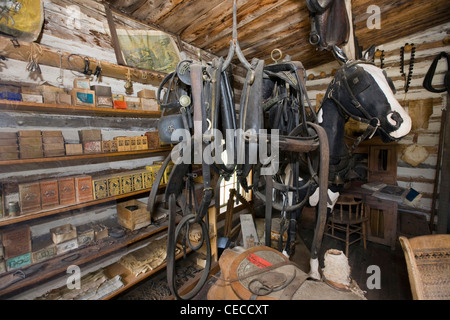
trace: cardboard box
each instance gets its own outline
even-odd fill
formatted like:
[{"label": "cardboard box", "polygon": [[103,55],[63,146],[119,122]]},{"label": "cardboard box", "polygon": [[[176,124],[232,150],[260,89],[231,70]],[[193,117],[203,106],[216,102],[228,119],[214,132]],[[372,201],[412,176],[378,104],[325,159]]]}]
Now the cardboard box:
[{"label": "cardboard box", "polygon": [[123,173],[118,176],[120,180],[121,194],[123,194],[130,193],[134,191],[133,180],[133,175],[129,173]]},{"label": "cardboard box", "polygon": [[58,185],[59,201],[60,205],[70,205],[76,203],[75,189],[75,185],[74,178],[72,177],[64,177],[62,178],[58,178]]},{"label": "cardboard box", "polygon": [[156,99],[156,94],[155,90],[144,89],[137,92],[137,96],[141,98],[145,98]]},{"label": "cardboard box", "polygon": [[137,143],[137,137],[135,136],[131,137],[129,137],[130,143],[130,151],[134,151],[138,150]]},{"label": "cardboard box", "polygon": [[153,174],[151,171],[143,170],[142,169],[143,184],[143,188],[146,189],[151,188],[153,183]]},{"label": "cardboard box", "polygon": [[82,144],[65,144],[65,149],[66,155],[74,155],[83,154],[83,148]]},{"label": "cardboard box", "polygon": [[142,110],[147,111],[160,111],[160,108],[158,104],[156,99],[150,99],[142,98],[141,100]]},{"label": "cardboard box", "polygon": [[31,253],[29,252],[22,255],[8,259],[6,261],[6,267],[7,271],[8,271],[20,268],[27,266],[31,264]]},{"label": "cardboard box", "polygon": [[118,150],[117,141],[113,140],[111,140],[110,143],[110,152],[118,152]]},{"label": "cardboard box", "polygon": [[116,109],[127,109],[127,102],[125,101],[114,100],[113,103],[113,108]]},{"label": "cardboard box", "polygon": [[86,245],[93,241],[95,237],[94,230],[93,228],[87,225],[84,225],[77,228],[77,238],[78,246]]},{"label": "cardboard box", "polygon": [[113,197],[111,196],[115,196],[121,194],[121,180],[119,176],[111,176],[107,178],[108,188],[108,196]]},{"label": "cardboard box", "polygon": [[86,141],[82,143],[84,153],[88,154],[97,153],[101,153],[102,151],[102,141]]},{"label": "cardboard box", "polygon": [[76,201],[78,202],[82,202],[89,201],[93,199],[92,184],[91,176],[87,175],[79,175],[74,177],[75,187]]},{"label": "cardboard box", "polygon": [[31,212],[35,212],[41,210],[41,197],[40,186],[39,182],[32,182],[34,183],[19,184],[19,198],[20,202],[21,214],[23,214]]},{"label": "cardboard box", "polygon": [[111,88],[112,87],[99,85],[94,85],[90,87],[90,89],[95,91],[96,99],[97,99],[96,104],[97,107],[108,108],[112,108],[113,106],[113,102]]},{"label": "cardboard box", "polygon": [[145,135],[147,138],[148,149],[156,149],[160,147],[160,142],[158,129],[154,131],[146,132]]},{"label": "cardboard box", "polygon": [[22,101],[26,102],[39,103],[43,103],[43,96],[39,94],[26,94],[22,93]]},{"label": "cardboard box", "polygon": [[147,209],[147,205],[144,203],[134,199],[128,201],[117,204],[117,211],[118,223],[122,226],[130,230],[136,230],[150,225],[151,221],[150,217],[150,213]]},{"label": "cardboard box", "polygon": [[107,198],[109,194],[108,193],[108,178],[107,176],[103,176],[101,177],[93,177],[92,180],[92,184],[93,196],[94,200]]},{"label": "cardboard box", "polygon": [[109,235],[108,229],[105,225],[101,224],[97,224],[93,226],[94,232],[94,237],[95,241],[97,241],[108,237]]},{"label": "cardboard box", "polygon": [[42,209],[47,209],[55,207],[59,205],[59,194],[58,181],[55,179],[45,179],[47,180],[42,180],[39,182],[40,186],[41,196],[41,205]]},{"label": "cardboard box", "polygon": [[114,139],[117,143],[117,151],[119,152],[126,151],[130,151],[131,149],[130,142],[130,138],[128,137],[124,137],[120,136],[122,137],[114,137]]},{"label": "cardboard box", "polygon": [[50,229],[50,233],[54,244],[57,244],[77,238],[77,232],[76,227],[70,224],[66,224],[53,228]]},{"label": "cardboard box", "polygon": [[136,171],[131,172],[133,179],[133,191],[138,191],[143,189],[143,180],[142,171],[140,170]]},{"label": "cardboard box", "polygon": [[86,89],[72,89],[71,91],[72,103],[73,105],[78,106],[82,106],[95,107],[96,103],[96,98],[95,91]]},{"label": "cardboard box", "polygon": [[127,109],[132,110],[142,110],[141,99],[142,98],[136,97],[125,96],[124,99],[127,105]]},{"label": "cardboard box", "polygon": [[22,255],[31,252],[31,235],[29,227],[22,227],[13,229],[2,232],[2,244],[4,247],[4,257],[7,259]]},{"label": "cardboard box", "polygon": [[67,252],[78,248],[78,243],[77,238],[71,240],[57,244],[56,245],[56,251],[57,255],[63,254]]},{"label": "cardboard box", "polygon": [[90,84],[90,80],[86,78],[77,78],[79,79],[74,79],[74,83],[73,87],[79,89],[89,89],[91,88]]},{"label": "cardboard box", "polygon": [[101,129],[87,129],[85,130],[79,130],[78,133],[80,141],[80,142],[93,141],[101,141],[102,139]]},{"label": "cardboard box", "polygon": [[17,132],[0,132],[0,139],[15,139],[17,142]]},{"label": "cardboard box", "polygon": [[32,251],[31,255],[32,263],[38,263],[46,260],[56,255],[56,247],[55,245],[51,239],[51,238],[47,233],[47,235],[36,238],[32,240]]},{"label": "cardboard box", "polygon": [[41,131],[39,130],[21,130],[17,133],[19,137],[28,137],[32,136],[37,137],[41,136]]}]

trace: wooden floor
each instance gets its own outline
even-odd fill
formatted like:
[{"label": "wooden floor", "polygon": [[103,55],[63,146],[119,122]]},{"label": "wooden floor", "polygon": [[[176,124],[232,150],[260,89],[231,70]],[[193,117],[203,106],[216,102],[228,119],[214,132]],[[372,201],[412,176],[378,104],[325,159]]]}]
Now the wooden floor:
[{"label": "wooden floor", "polygon": [[[367,241],[367,250],[358,242],[350,246],[348,259],[351,270],[351,276],[357,283],[362,290],[366,292],[365,296],[369,300],[411,300],[412,298],[404,255],[398,240],[395,250],[387,246]],[[299,237],[303,240],[304,244],[297,244],[296,253],[290,258],[294,261],[298,260],[302,261],[305,260],[297,255],[304,255],[304,246],[309,248],[312,241],[313,233],[312,229],[299,228]],[[322,258],[321,267],[323,267],[323,257],[327,249],[336,249],[345,251],[345,243],[334,239],[330,237],[324,236],[321,251],[319,256]],[[374,283],[373,278],[374,272],[367,268],[373,266],[379,267],[380,281],[380,289],[369,289],[367,285],[368,281],[370,287]],[[297,254],[297,248],[301,249]]]}]

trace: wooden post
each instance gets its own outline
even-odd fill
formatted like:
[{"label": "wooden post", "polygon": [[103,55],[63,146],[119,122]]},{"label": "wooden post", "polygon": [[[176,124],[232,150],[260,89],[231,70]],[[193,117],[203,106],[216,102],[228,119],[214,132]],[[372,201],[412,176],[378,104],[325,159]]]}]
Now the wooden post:
[{"label": "wooden post", "polygon": [[[441,173],[440,183],[439,187],[440,191],[439,195],[438,218],[437,226],[436,231],[443,234],[450,233],[450,188],[450,129],[449,131],[448,126],[450,119],[450,113],[447,109],[443,114],[443,117],[445,114],[445,120],[444,125],[440,130],[444,132],[442,160]],[[450,95],[447,93],[447,107],[448,109]]]},{"label": "wooden post", "polygon": [[354,36],[353,24],[352,13],[352,9],[351,0],[345,0],[345,3],[347,14],[349,21],[350,30],[349,31],[349,38],[347,44],[345,44],[342,48],[342,49],[348,58],[353,60],[356,59],[355,45]]}]

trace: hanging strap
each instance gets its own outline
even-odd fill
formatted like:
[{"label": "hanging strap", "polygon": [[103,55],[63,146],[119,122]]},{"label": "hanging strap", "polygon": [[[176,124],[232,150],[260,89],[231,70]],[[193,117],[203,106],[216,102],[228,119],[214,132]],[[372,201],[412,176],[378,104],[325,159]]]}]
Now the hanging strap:
[{"label": "hanging strap", "polygon": [[[450,94],[450,57],[446,52],[442,52],[437,56],[436,56],[431,65],[424,79],[423,84],[424,88],[429,91],[432,92],[437,93],[441,93],[446,91]],[[444,88],[438,89],[437,89],[432,86],[432,82],[436,69],[439,60],[444,57],[445,57],[447,61],[447,71],[444,78]]]}]

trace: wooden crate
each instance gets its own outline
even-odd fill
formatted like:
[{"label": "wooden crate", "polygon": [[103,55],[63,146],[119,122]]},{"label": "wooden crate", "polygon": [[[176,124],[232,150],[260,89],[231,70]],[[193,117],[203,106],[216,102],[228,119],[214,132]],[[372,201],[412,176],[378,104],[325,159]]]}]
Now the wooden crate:
[{"label": "wooden crate", "polygon": [[57,244],[65,242],[77,238],[77,232],[76,227],[70,224],[66,224],[53,228],[50,229],[50,233],[52,238],[53,243]]},{"label": "wooden crate", "polygon": [[4,255],[6,259],[12,258],[31,252],[31,235],[29,227],[24,227],[20,228],[17,228],[5,231],[2,234],[2,244],[4,247]]},{"label": "wooden crate", "polygon": [[117,204],[117,209],[118,223],[122,226],[130,230],[136,230],[144,227],[149,225],[151,221],[150,217],[150,213],[147,209],[147,205],[144,203],[134,199],[128,201]]},{"label": "wooden crate", "polygon": [[38,211],[41,210],[41,199],[40,186],[38,181],[33,183],[19,184],[19,196],[20,202],[21,214]]}]

